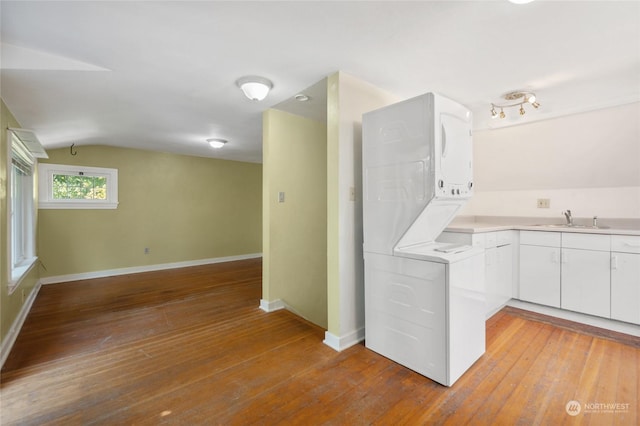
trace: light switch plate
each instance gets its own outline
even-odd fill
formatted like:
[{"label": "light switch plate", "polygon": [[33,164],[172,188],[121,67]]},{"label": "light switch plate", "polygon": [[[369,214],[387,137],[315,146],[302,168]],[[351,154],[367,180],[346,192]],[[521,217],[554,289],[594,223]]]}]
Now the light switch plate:
[{"label": "light switch plate", "polygon": [[285,192],[278,192],[278,202],[280,203],[284,203],[285,201]]},{"label": "light switch plate", "polygon": [[542,198],[544,199],[537,199],[537,208],[550,208],[550,199]]}]

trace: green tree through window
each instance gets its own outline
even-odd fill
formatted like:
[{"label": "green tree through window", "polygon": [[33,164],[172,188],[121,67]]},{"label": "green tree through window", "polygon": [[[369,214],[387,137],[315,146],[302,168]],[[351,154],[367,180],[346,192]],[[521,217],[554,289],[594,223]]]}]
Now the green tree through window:
[{"label": "green tree through window", "polygon": [[53,174],[53,199],[80,199],[103,200],[107,200],[107,178],[98,176],[69,175],[59,174]]}]

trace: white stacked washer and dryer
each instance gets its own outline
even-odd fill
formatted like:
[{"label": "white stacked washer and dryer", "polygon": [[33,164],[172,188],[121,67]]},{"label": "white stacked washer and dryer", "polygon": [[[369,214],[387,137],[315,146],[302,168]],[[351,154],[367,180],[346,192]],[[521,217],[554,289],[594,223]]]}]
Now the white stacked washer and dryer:
[{"label": "white stacked washer and dryer", "polygon": [[437,242],[435,240],[473,193],[471,115],[467,108],[443,96],[429,93],[367,113],[363,115],[363,212],[365,279],[365,343],[367,347],[443,385],[450,386],[485,352],[484,250],[478,248]]}]

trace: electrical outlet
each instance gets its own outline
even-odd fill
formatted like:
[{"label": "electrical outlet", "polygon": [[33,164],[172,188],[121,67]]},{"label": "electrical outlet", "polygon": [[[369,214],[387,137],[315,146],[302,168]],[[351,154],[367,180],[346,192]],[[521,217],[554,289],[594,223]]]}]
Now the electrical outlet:
[{"label": "electrical outlet", "polygon": [[144,250],[144,254],[150,254],[150,249],[149,247],[145,247]]},{"label": "electrical outlet", "polygon": [[542,198],[544,199],[537,199],[537,208],[550,208],[550,199]]}]

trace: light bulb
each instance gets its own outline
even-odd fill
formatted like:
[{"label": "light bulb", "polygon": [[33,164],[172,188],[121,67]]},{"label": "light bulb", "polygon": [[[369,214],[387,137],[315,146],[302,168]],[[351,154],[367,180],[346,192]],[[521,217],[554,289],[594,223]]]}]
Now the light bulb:
[{"label": "light bulb", "polygon": [[521,116],[525,115],[525,111],[522,104],[521,104],[519,112]]},{"label": "light bulb", "polygon": [[227,140],[214,138],[216,139],[207,139],[207,141],[212,148],[218,149],[223,147],[227,142]]},{"label": "light bulb", "polygon": [[534,104],[536,100],[536,96],[534,95],[530,95],[527,99],[527,100],[530,104]]},{"label": "light bulb", "polygon": [[505,114],[502,108],[501,109],[500,115],[499,115],[501,119],[504,119],[506,115]]}]

